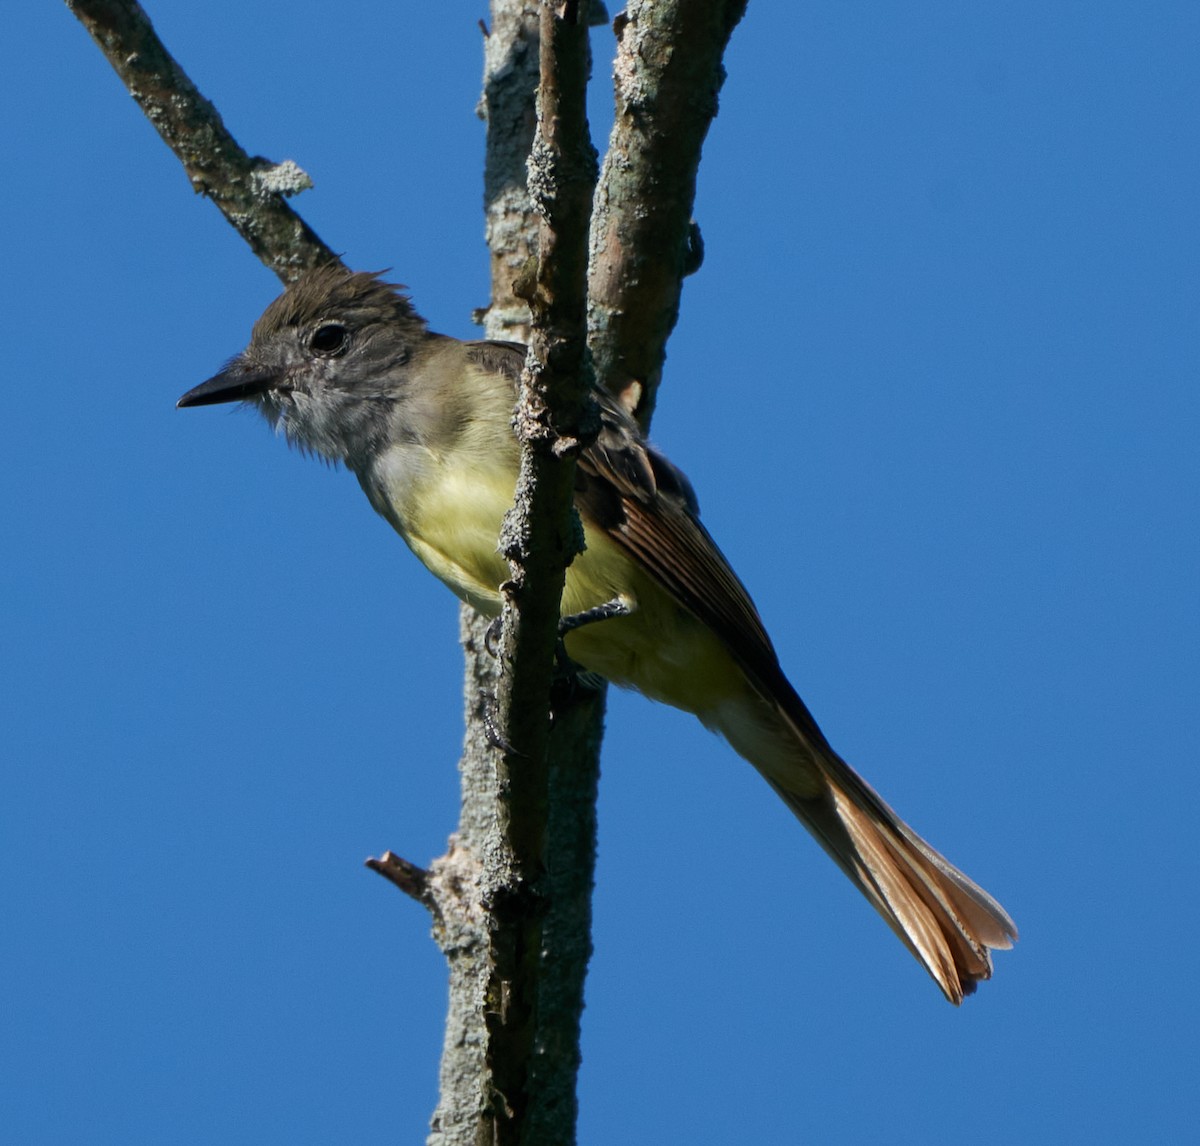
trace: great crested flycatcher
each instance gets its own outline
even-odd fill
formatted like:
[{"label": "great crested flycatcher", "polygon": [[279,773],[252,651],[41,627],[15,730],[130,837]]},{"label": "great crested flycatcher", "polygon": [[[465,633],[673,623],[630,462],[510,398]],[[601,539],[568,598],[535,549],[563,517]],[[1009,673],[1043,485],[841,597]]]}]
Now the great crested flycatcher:
[{"label": "great crested flycatcher", "polygon": [[[611,681],[695,714],[753,764],[929,972],[949,1000],[956,1005],[992,972],[989,949],[1009,948],[1018,933],[1011,919],[996,901],[926,843],[835,753],[786,677],[752,600],[699,520],[695,497],[685,476],[645,441],[636,423],[609,394],[597,391],[602,424],[598,438],[578,458],[575,502],[585,530],[586,548],[567,569],[562,614],[573,617],[614,601],[619,615],[569,631],[564,638],[571,659]],[[182,396],[179,407],[244,400],[252,403],[296,445],[353,471],[374,508],[394,527],[424,564],[463,600],[490,616],[500,609],[499,587],[510,573],[497,548],[502,518],[513,501],[519,451],[511,423],[524,348],[512,343],[461,341],[431,332],[398,287],[333,264],[307,273],[269,306],[254,327],[249,346],[217,375]]]}]

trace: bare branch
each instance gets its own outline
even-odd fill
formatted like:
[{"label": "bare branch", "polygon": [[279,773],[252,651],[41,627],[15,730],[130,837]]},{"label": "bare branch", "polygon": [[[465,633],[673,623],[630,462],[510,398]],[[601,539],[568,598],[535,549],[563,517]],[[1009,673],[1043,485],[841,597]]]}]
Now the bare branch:
[{"label": "bare branch", "polygon": [[[590,901],[595,859],[595,810],[604,690],[563,684],[555,693],[553,726],[547,709],[563,567],[572,550],[569,480],[563,480],[548,511],[529,502],[507,533],[514,554],[550,552],[548,567],[525,568],[506,590],[519,600],[517,631],[503,638],[499,660],[486,652],[486,622],[464,608],[462,627],[467,664],[467,729],[462,763],[463,811],[450,856],[431,865],[431,884],[445,923],[435,930],[450,963],[450,1006],[430,1146],[521,1140],[567,1144],[574,1141],[583,986],[590,950]],[[494,0],[485,46],[484,114],[488,124],[485,193],[493,278],[493,303],[480,315],[491,338],[529,340],[530,298],[538,311],[541,355],[535,353],[534,394],[522,417],[531,469],[550,471],[550,489],[581,431],[572,405],[587,389],[582,368],[586,230],[596,170],[583,116],[587,58],[583,32],[570,27],[540,33],[543,11],[537,0]],[[540,122],[553,141],[542,146],[533,179],[547,223],[539,223],[528,188],[542,43],[550,54]],[[442,880],[442,864],[453,859],[463,879]],[[561,409],[556,374],[567,374],[567,408]],[[498,760],[497,741],[516,747]],[[548,527],[546,546],[533,542]]]},{"label": "bare branch", "polygon": [[[483,888],[484,870],[503,858],[508,850],[498,839],[500,798],[493,739],[489,732],[500,665],[488,646],[489,621],[464,604],[459,620],[465,663],[465,735],[460,767],[462,799],[459,825],[446,860],[473,871],[475,878],[436,882],[434,887],[445,926],[434,932],[449,962],[449,1003],[439,1075],[439,1102],[432,1118],[428,1146],[473,1146],[488,1141],[492,1131],[493,1096],[488,1061],[489,1037],[485,1016],[490,1007],[491,970],[489,923]],[[492,0],[490,27],[484,29],[484,80],[479,112],[487,125],[484,183],[487,240],[492,253],[492,302],[476,316],[493,339],[522,341],[528,337],[529,307],[513,293],[513,282],[537,249],[537,224],[526,188],[526,161],[532,145],[539,63],[538,0]]]},{"label": "bare branch", "polygon": [[158,38],[147,15],[135,0],[67,0],[67,5],[87,29],[156,130],[181,161],[195,190],[210,197],[262,262],[287,283],[305,269],[338,258],[283,199],[312,185],[307,176],[293,163],[274,164],[262,158],[248,156],[225,127],[215,107],[204,98]]},{"label": "bare branch", "polygon": [[[597,166],[586,121],[587,41],[586,4],[546,5],[542,7],[537,131],[529,164],[529,187],[541,221],[535,281],[517,289],[528,300],[533,317],[529,354],[522,379],[515,423],[523,452],[515,509],[506,522],[500,545],[511,564],[512,578],[503,588],[505,604],[501,642],[500,735],[526,759],[544,758],[549,726],[546,713],[553,671],[560,597],[567,565],[582,547],[582,531],[573,508],[575,455],[597,428],[584,337],[587,228]],[[541,869],[543,840],[513,840],[528,877]]]},{"label": "bare branch", "polygon": [[427,908],[434,909],[434,904],[429,887],[429,872],[388,850],[379,858],[368,858],[365,862],[365,866],[387,879],[408,896]]},{"label": "bare branch", "polygon": [[[463,811],[448,854],[424,870],[390,853],[367,864],[432,911],[436,938],[450,961],[451,996],[441,1074],[441,1096],[429,1143],[574,1142],[582,987],[590,950],[590,899],[595,857],[595,802],[604,692],[575,680],[558,690],[549,720],[558,611],[565,568],[581,539],[572,507],[573,456],[592,431],[588,355],[583,335],[586,285],[594,294],[588,314],[592,350],[608,383],[636,381],[648,389],[640,411],[647,418],[679,300],[679,281],[696,262],[699,241],[690,217],[700,145],[716,107],[721,53],[745,0],[634,0],[617,25],[622,45],[617,67],[618,117],[592,232],[590,279],[584,253],[596,170],[585,118],[588,3],[571,0],[493,0],[484,103],[489,124],[487,176],[488,236],[493,255],[493,302],[485,316],[491,337],[521,337],[531,308],[534,320],[517,424],[523,447],[518,503],[503,540],[515,573],[504,589],[505,618],[499,663],[485,651],[481,620],[464,612],[463,635],[468,667],[468,718],[463,760]],[[201,192],[210,196],[263,262],[285,281],[335,255],[282,200],[308,184],[298,167],[248,157],[156,36],[143,10],[132,0],[67,0]],[[528,174],[542,223],[535,233],[524,168],[532,136],[540,59],[539,136]],[[487,735],[494,696],[498,702],[498,738]],[[497,754],[495,738],[516,748]]]},{"label": "bare branch", "polygon": [[546,845],[550,818],[550,702],[561,595],[568,563],[582,547],[582,529],[574,510],[574,456],[595,426],[586,358],[585,315],[587,229],[597,166],[585,119],[588,66],[586,2],[542,6],[537,128],[529,164],[529,188],[541,220],[536,281],[525,292],[533,317],[529,354],[520,387],[516,426],[522,449],[515,507],[507,518],[500,542],[513,573],[504,587],[498,697],[499,734],[516,750],[503,752],[497,766],[502,833],[510,851],[511,875],[491,891],[491,999],[503,1001],[485,1014],[489,1037],[488,1064],[495,1094],[504,1098],[492,1106],[495,1142],[572,1141],[574,1133],[574,1069],[565,1088],[545,1086],[557,1078],[558,1070],[535,1071],[546,1036],[543,1009],[546,921],[551,904]]},{"label": "bare branch", "polygon": [[717,98],[725,73],[720,60],[733,30],[745,10],[746,0],[633,0],[617,19],[618,53],[614,69],[616,116],[596,198],[592,226],[589,289],[589,336],[597,377],[648,425],[665,357],[665,343],[677,320],[682,278],[696,267],[700,241],[691,219],[701,147],[717,108]]},{"label": "bare branch", "polygon": [[513,286],[537,253],[538,229],[528,192],[526,166],[534,135],[539,67],[539,0],[491,0],[492,23],[484,42],[484,86],[478,112],[488,125],[484,170],[485,230],[491,257],[492,298],[488,306],[475,314],[489,338],[521,342],[528,340],[529,314],[527,303],[516,295]]}]

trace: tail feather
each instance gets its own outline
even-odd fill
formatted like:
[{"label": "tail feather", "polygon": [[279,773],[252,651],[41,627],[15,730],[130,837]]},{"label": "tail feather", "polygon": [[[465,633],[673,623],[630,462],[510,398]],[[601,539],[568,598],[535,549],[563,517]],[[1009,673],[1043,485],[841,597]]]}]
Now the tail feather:
[{"label": "tail feather", "polygon": [[852,843],[857,881],[886,920],[927,969],[946,995],[955,1003],[961,1002],[964,981],[972,982],[991,973],[989,958],[957,927],[946,928],[945,919],[948,914],[944,901],[921,868],[910,863],[887,833],[845,797],[844,791],[832,790],[834,808]]},{"label": "tail feather", "polygon": [[949,1001],[957,1005],[992,973],[991,950],[1010,948],[1018,935],[1012,919],[996,901],[914,832],[832,748],[780,671],[767,687],[750,681],[746,692],[707,715],[707,722],[724,734],[737,751],[756,767],[935,980]]},{"label": "tail feather", "polygon": [[825,790],[814,797],[807,782],[803,793],[790,791],[777,773],[767,779],[927,970],[950,1002],[957,1004],[993,973],[989,949],[1010,948],[1017,935],[1015,925],[997,902],[911,830],[847,764],[829,750],[815,753]]}]

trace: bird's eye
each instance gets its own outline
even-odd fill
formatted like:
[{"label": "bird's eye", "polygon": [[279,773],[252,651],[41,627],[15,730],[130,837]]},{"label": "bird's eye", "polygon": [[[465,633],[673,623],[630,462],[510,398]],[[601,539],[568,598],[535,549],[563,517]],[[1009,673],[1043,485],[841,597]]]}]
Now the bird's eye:
[{"label": "bird's eye", "polygon": [[335,323],[328,323],[320,326],[311,335],[309,341],[310,350],[316,355],[322,357],[337,357],[345,352],[349,344],[349,331],[345,326]]}]

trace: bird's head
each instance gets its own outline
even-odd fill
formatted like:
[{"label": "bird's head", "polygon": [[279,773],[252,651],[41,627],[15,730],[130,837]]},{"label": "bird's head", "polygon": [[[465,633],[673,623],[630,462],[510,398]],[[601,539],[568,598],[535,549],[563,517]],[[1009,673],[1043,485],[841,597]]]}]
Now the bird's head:
[{"label": "bird's head", "polygon": [[176,405],[186,407],[240,401],[251,403],[297,447],[355,469],[388,433],[393,406],[403,393],[407,365],[426,335],[426,325],[398,286],[382,281],[379,274],[353,272],[334,262],[305,273],[271,304],[255,324],[249,345],[215,376],[185,393]]}]

